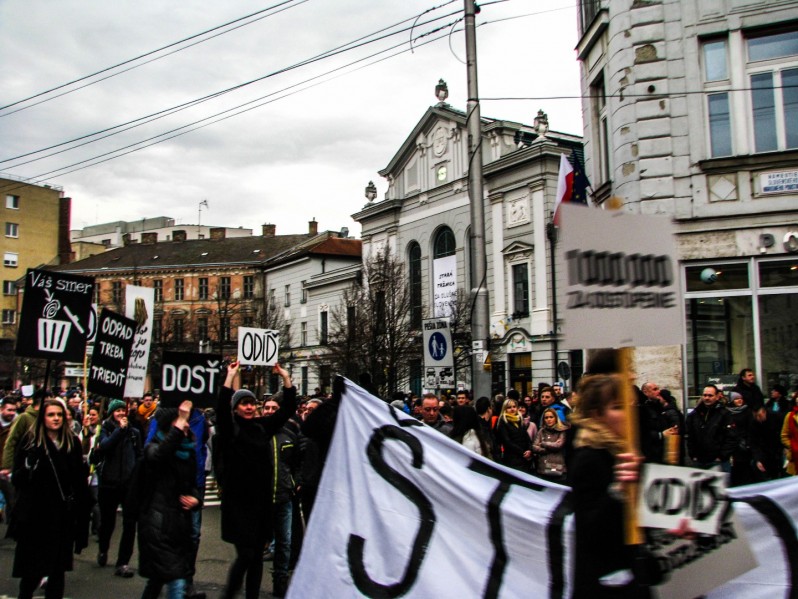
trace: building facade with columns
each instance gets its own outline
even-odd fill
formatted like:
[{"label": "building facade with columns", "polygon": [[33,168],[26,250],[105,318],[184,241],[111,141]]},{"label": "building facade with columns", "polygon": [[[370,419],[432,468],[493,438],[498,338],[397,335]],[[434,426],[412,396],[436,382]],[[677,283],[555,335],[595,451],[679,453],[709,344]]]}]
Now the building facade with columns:
[{"label": "building facade with columns", "polygon": [[594,199],[599,204],[614,196],[623,201],[624,209],[633,213],[671,216],[675,222],[685,301],[685,346],[638,348],[636,362],[638,376],[679,391],[694,401],[706,383],[732,384],[742,368],[753,368],[764,391],[778,383],[798,390],[798,86],[798,1],[723,0],[687,1],[580,0],[578,57],[581,62],[586,170],[595,190]]},{"label": "building facade with columns", "polygon": [[[466,328],[473,290],[484,284],[489,291],[491,348],[489,363],[484,367],[491,369],[493,393],[503,392],[512,387],[526,394],[541,381],[554,382],[557,363],[565,361],[578,376],[581,369],[581,354],[558,350],[551,291],[551,241],[548,232],[555,201],[560,155],[581,154],[581,137],[549,131],[545,113],[540,112],[535,126],[487,118],[482,119],[487,269],[486,281],[473,280],[468,189],[468,155],[466,114],[444,103],[429,108],[380,174],[389,182],[385,198],[369,202],[352,217],[362,225],[363,260],[387,247],[406,265],[405,272],[411,292],[411,326],[421,334],[421,319],[449,315]],[[469,342],[455,340],[456,384],[470,389]],[[428,387],[422,363],[412,365],[409,386],[416,393]]]}]

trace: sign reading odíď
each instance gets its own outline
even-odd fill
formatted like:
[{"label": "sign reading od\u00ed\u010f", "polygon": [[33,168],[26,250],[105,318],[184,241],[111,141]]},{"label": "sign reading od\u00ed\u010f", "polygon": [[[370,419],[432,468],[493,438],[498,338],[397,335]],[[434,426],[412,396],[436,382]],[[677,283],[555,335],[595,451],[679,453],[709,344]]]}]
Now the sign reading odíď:
[{"label": "sign reading od\u00ed\u010f", "polygon": [[272,366],[276,364],[278,360],[279,346],[279,332],[275,330],[262,329],[243,327],[238,327],[238,358],[241,365],[251,365]]},{"label": "sign reading od\u00ed\u010f", "polygon": [[135,321],[103,308],[100,316],[98,329],[96,335],[87,385],[88,391],[110,398],[121,399],[124,395],[129,360],[133,344],[136,327]]},{"label": "sign reading od\u00ed\u010f", "polygon": [[220,355],[164,351],[163,356],[161,387],[161,405],[168,407],[177,407],[183,400],[189,400],[193,402],[195,407],[214,407],[219,389],[224,380],[222,359]]},{"label": "sign reading od\u00ed\u010f", "polygon": [[679,270],[674,241],[673,228],[669,219],[655,216],[627,214],[619,211],[606,211],[567,204],[561,206],[562,228],[561,259],[565,281],[559,285],[561,313],[563,320],[563,347],[571,349],[636,346],[677,345],[684,342],[683,304],[679,287]]},{"label": "sign reading od\u00ed\u010f", "polygon": [[16,355],[35,358],[56,359],[66,361],[83,362],[87,337],[89,335],[91,303],[94,289],[94,278],[43,270],[29,269],[26,275],[25,290],[16,347]]}]

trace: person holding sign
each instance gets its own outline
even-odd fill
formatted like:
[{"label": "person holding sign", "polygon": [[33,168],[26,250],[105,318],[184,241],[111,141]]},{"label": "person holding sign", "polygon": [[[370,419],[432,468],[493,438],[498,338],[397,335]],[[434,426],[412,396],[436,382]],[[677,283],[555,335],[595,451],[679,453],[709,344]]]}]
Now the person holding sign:
[{"label": "person holding sign", "polygon": [[214,441],[214,463],[218,483],[221,491],[222,539],[235,545],[236,557],[230,568],[226,586],[222,595],[223,599],[232,599],[241,587],[246,576],[245,595],[246,599],[255,599],[259,596],[263,566],[262,558],[265,546],[271,537],[273,517],[272,512],[272,499],[273,464],[269,458],[272,437],[279,432],[296,409],[296,390],[293,386],[289,373],[278,364],[274,366],[273,372],[281,377],[283,382],[283,400],[278,411],[266,417],[257,417],[257,399],[251,391],[240,388],[239,362],[233,362],[228,367],[226,380],[219,394],[217,412],[217,431]]},{"label": "person holding sign", "polygon": [[571,418],[577,425],[574,454],[569,477],[572,482],[576,531],[575,573],[573,599],[627,598],[650,597],[648,590],[632,573],[635,559],[631,546],[625,545],[624,484],[637,482],[642,457],[628,452],[624,434],[627,418],[622,397],[622,378],[617,375],[591,375],[583,378],[580,384],[576,409]]}]

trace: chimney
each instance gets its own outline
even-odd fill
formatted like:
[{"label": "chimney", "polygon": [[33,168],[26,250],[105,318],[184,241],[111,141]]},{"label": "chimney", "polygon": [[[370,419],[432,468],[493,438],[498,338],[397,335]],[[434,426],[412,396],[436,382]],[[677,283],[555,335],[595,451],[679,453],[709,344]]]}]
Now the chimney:
[{"label": "chimney", "polygon": [[262,237],[275,237],[276,233],[276,224],[262,224]]},{"label": "chimney", "polygon": [[318,234],[318,224],[314,217],[314,219],[310,221],[309,222],[309,235],[310,235],[314,236]]},{"label": "chimney", "polygon": [[158,232],[141,232],[141,244],[152,244],[157,243],[158,239]]},{"label": "chimney", "polygon": [[122,242],[125,247],[131,244],[131,234],[129,233],[125,233],[123,234],[122,235]]},{"label": "chimney", "polygon": [[173,230],[172,235],[172,240],[176,242],[182,242],[186,241],[186,231],[184,230]]},{"label": "chimney", "polygon": [[67,197],[61,197],[59,205],[58,240],[58,244],[59,264],[65,264],[70,263],[74,258],[74,254],[71,247],[69,227],[71,219],[71,198]]},{"label": "chimney", "polygon": [[210,229],[210,239],[215,241],[220,240],[224,240],[226,236],[226,228],[222,227],[215,227]]}]

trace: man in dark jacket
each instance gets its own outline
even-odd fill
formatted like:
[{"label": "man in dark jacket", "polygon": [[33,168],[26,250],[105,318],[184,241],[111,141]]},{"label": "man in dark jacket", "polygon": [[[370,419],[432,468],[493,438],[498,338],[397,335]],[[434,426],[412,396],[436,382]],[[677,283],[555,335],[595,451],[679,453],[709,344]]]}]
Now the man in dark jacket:
[{"label": "man in dark jacket", "polygon": [[764,404],[764,395],[762,391],[756,383],[756,376],[752,369],[748,368],[744,368],[740,373],[736,385],[732,390],[741,394],[744,400],[744,402],[752,413],[756,413]]},{"label": "man in dark jacket", "polygon": [[713,385],[709,385],[704,388],[701,401],[693,411],[688,415],[686,423],[686,430],[688,454],[692,462],[690,466],[707,469],[719,465],[724,472],[731,473],[730,458],[736,446],[736,441],[732,428],[732,418],[730,412],[719,403],[719,393],[717,387]]},{"label": "man in dark jacket", "polygon": [[422,421],[436,430],[447,436],[451,433],[452,425],[448,423],[441,417],[440,412],[439,401],[433,392],[423,395],[422,406]]}]

